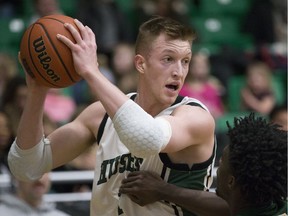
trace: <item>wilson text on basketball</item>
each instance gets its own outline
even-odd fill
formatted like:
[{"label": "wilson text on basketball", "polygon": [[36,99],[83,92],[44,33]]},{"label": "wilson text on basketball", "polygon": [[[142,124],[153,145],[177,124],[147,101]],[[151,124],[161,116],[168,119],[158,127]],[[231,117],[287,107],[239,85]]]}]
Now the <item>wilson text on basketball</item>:
[{"label": "wilson text on basketball", "polygon": [[38,53],[38,59],[39,59],[42,66],[46,73],[51,79],[54,82],[56,82],[60,80],[60,77],[55,73],[53,69],[51,69],[50,64],[52,59],[51,58],[46,51],[46,49],[44,41],[42,38],[42,36],[41,36],[33,41],[33,46],[36,53]]}]

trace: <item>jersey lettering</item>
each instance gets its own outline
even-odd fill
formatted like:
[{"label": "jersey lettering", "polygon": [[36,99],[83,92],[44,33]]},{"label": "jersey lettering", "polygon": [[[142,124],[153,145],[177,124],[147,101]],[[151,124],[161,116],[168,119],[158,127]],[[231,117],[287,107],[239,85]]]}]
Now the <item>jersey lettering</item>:
[{"label": "jersey lettering", "polygon": [[118,172],[121,173],[128,171],[133,172],[131,171],[136,171],[140,170],[140,167],[143,161],[143,158],[139,158],[131,155],[131,153],[130,153],[118,156],[115,158],[107,160],[104,160],[101,165],[101,171],[99,179],[97,183],[97,185],[105,183],[114,175]]}]

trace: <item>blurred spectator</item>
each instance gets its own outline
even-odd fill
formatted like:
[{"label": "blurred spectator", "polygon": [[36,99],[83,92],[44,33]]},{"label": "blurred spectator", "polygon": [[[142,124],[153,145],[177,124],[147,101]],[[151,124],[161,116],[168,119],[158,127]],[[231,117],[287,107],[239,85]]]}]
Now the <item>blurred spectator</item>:
[{"label": "blurred spectator", "polygon": [[134,42],[134,36],[132,32],[131,24],[126,18],[114,0],[84,0],[79,3],[78,14],[77,18],[83,23],[91,28],[95,32],[98,47],[97,48],[97,52],[108,55],[109,65],[110,65],[111,56],[114,46],[123,41],[126,42]]},{"label": "blurred spectator", "polygon": [[41,17],[54,14],[63,14],[59,6],[59,4],[57,0],[33,0],[34,10],[34,12],[31,17],[29,23],[33,23],[34,22]]},{"label": "blurred spectator", "polygon": [[272,1],[274,10],[273,11],[275,38],[275,42],[273,45],[273,50],[274,52],[279,54],[283,54],[287,55],[287,1],[285,0],[274,0]]},{"label": "blurred spectator", "polygon": [[284,103],[279,105],[274,106],[272,110],[269,114],[269,118],[271,122],[275,123],[281,126],[281,129],[288,131],[288,117],[287,102]]},{"label": "blurred spectator", "polygon": [[113,72],[114,72],[116,79],[116,85],[125,93],[131,92],[135,92],[136,91],[136,87],[138,75],[134,65],[134,46],[128,43],[120,43],[113,49],[112,64]]},{"label": "blurred spectator", "polygon": [[190,18],[188,6],[185,0],[138,0],[136,7],[137,13],[137,26],[141,23],[142,23],[148,19],[152,16],[158,15],[160,16],[169,17],[185,24],[189,24],[189,18]]},{"label": "blurred spectator", "polygon": [[[111,68],[109,61],[108,56],[104,54],[98,54],[97,58],[99,66],[100,69],[102,74],[109,80],[113,83],[116,83],[116,79],[114,74]],[[117,43],[116,48],[118,45]]]},{"label": "blurred spectator", "polygon": [[275,93],[273,92],[272,83],[272,77],[271,70],[266,63],[257,61],[258,62],[253,62],[248,65],[246,73],[246,84],[242,87],[241,91],[242,109],[245,111],[254,111],[264,115],[268,115],[276,103]]},{"label": "blurred spectator", "polygon": [[0,0],[0,17],[3,18],[11,18],[15,17],[20,14],[20,12],[23,6],[23,1],[21,0]]},{"label": "blurred spectator", "polygon": [[[71,95],[78,106],[86,105],[92,103],[97,100],[99,100],[93,95],[92,95],[88,85],[86,81],[84,80],[80,80],[72,86],[71,87]],[[102,74],[109,80],[113,83],[116,83],[116,79],[113,72],[109,65],[108,58],[105,54],[98,54],[98,63]]]},{"label": "blurred spectator", "polygon": [[265,61],[269,65],[271,69],[280,69],[286,72],[287,68],[287,0],[255,0],[251,2],[251,7],[248,13],[244,22],[244,31],[248,33],[254,38],[255,51],[251,54],[259,60]]},{"label": "blurred spectator", "polygon": [[210,74],[210,65],[208,56],[202,53],[198,53],[193,55],[191,62],[190,69],[183,86],[179,94],[183,96],[189,96],[197,99],[204,103],[208,108],[214,118],[217,118],[224,114],[224,106],[222,100],[222,95],[224,91],[224,87],[223,87],[218,79]]},{"label": "blurred spectator", "polygon": [[68,122],[76,110],[76,105],[72,97],[68,95],[64,95],[62,89],[57,89],[51,88],[49,90],[45,100],[44,108],[44,112],[52,121],[57,123],[59,125],[63,124]]},{"label": "blurred spectator", "polygon": [[285,74],[287,73],[287,1],[283,0],[274,0],[272,1],[273,5],[273,19],[275,39],[274,42],[263,47],[259,50],[259,54],[262,59],[267,63],[268,63],[271,68],[279,73],[279,72]]},{"label": "blurred spectator", "polygon": [[286,51],[287,37],[287,1],[283,0],[254,0],[248,13],[245,22],[244,29],[252,35],[255,41],[256,45],[269,45],[276,44],[282,46],[282,48],[278,47],[283,51],[283,47]]},{"label": "blurred spectator", "polygon": [[252,1],[251,6],[245,18],[244,23],[244,31],[250,34],[253,38],[256,45],[270,44],[274,42],[275,40],[275,33],[274,28],[275,30],[273,19],[273,7],[272,0],[256,0]]},{"label": "blurred spectator", "polygon": [[8,164],[7,160],[8,152],[13,141],[14,141],[14,137],[8,115],[2,110],[0,110],[0,174],[1,174],[5,173],[10,175],[10,170],[9,172]]},{"label": "blurred spectator", "polygon": [[5,53],[0,53],[0,105],[2,104],[3,96],[4,89],[5,89],[8,82],[11,78],[17,75],[18,71],[18,67],[16,59]]},{"label": "blurred spectator", "polygon": [[43,196],[49,191],[51,182],[50,183],[49,173],[45,173],[42,178],[33,182],[26,182],[15,180],[15,194],[6,193],[0,196],[0,209],[1,215],[7,215],[11,216],[16,215],[25,215],[29,216],[33,215],[44,216],[67,216],[68,214],[56,209],[54,203],[45,203],[43,200]]},{"label": "blurred spectator", "polygon": [[16,134],[21,115],[23,111],[28,91],[26,83],[25,78],[21,76],[16,76],[11,79],[10,79],[5,88],[3,93],[3,97],[2,106],[4,110],[8,115],[10,120],[11,120],[11,124],[13,132],[13,134]]},{"label": "blurred spectator", "polygon": [[[235,75],[243,74],[243,72],[245,72],[248,62],[249,64],[250,58],[253,58],[253,54],[247,54],[246,51],[240,49],[236,49],[230,46],[222,46],[217,54],[211,54],[209,57],[211,69],[211,74],[218,78],[222,85],[227,89],[229,85],[229,80]],[[225,97],[226,97],[228,92],[225,92],[224,98]],[[249,56],[251,55],[252,57]]]},{"label": "blurred spectator", "polygon": [[90,104],[93,100],[94,98],[91,94],[89,90],[89,89],[88,85],[86,81],[82,79],[82,80],[79,81],[72,86],[71,87],[71,95],[73,99],[77,106],[81,106],[86,104]]},{"label": "blurred spectator", "polygon": [[135,3],[135,12],[134,29],[135,35],[138,31],[138,27],[144,22],[153,16],[157,16],[157,15],[165,17],[169,17],[187,25],[189,25],[190,24],[191,14],[189,14],[189,8],[185,0],[136,0]]}]

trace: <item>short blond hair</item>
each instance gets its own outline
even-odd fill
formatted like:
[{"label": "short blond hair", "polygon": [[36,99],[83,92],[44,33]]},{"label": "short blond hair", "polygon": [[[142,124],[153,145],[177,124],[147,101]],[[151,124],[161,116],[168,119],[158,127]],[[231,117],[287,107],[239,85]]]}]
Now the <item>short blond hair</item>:
[{"label": "short blond hair", "polygon": [[155,16],[142,24],[139,29],[139,32],[136,40],[135,49],[136,54],[139,54],[144,55],[150,50],[150,46],[153,42],[160,34],[164,33],[168,38],[175,39],[179,39],[184,41],[188,41],[192,47],[192,42],[196,37],[195,31],[189,26],[186,26],[179,22],[170,18],[158,16]]}]

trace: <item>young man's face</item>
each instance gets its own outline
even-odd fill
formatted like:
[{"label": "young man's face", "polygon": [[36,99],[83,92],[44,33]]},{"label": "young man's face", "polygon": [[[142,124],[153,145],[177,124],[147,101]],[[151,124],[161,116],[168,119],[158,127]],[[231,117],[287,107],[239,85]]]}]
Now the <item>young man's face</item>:
[{"label": "young man's face", "polygon": [[227,201],[229,200],[230,192],[229,185],[231,182],[232,175],[230,170],[229,163],[229,159],[228,161],[229,155],[229,150],[228,146],[226,146],[223,151],[222,157],[221,157],[219,165],[217,172],[217,185],[216,194],[220,197]]},{"label": "young man's face", "polygon": [[145,69],[143,75],[143,79],[145,79],[145,82],[149,87],[151,94],[155,94],[154,96],[166,102],[170,103],[174,101],[178,94],[182,86],[187,75],[192,54],[191,47],[188,41],[178,40],[180,39],[173,40],[169,39],[163,33],[154,41],[149,52],[145,58]]}]

